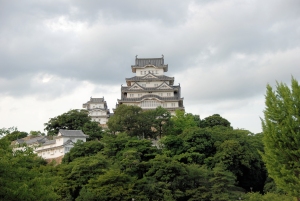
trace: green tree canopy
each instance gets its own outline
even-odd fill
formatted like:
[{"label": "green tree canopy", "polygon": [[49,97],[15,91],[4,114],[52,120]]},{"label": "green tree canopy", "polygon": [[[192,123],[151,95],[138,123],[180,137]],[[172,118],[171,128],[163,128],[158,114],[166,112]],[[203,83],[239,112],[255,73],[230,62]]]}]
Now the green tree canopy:
[{"label": "green tree canopy", "polygon": [[40,171],[46,162],[35,154],[34,154],[32,149],[27,147],[22,151],[12,151],[10,143],[7,139],[0,139],[0,154],[1,158],[0,163],[0,171],[1,175],[0,180],[0,200],[22,200],[26,201],[37,200],[58,200],[59,198],[58,194],[56,193],[56,189],[60,182],[59,177],[52,176],[49,172]]},{"label": "green tree canopy", "polygon": [[193,114],[189,113],[185,113],[184,111],[180,110],[176,110],[175,112],[175,116],[172,116],[171,121],[172,119],[172,125],[174,134],[180,134],[184,131],[182,130],[193,127],[198,127],[199,125],[199,116],[195,115],[195,117]]},{"label": "green tree canopy", "polygon": [[102,142],[98,141],[90,141],[84,142],[80,140],[76,142],[73,148],[69,152],[65,154],[63,160],[62,158],[62,163],[67,163],[71,162],[77,158],[82,157],[91,156],[95,155],[102,150],[103,150],[104,146],[104,145]]},{"label": "green tree canopy", "polygon": [[157,107],[156,109],[143,111],[140,107],[136,106],[120,105],[115,111],[114,115],[110,118],[107,124],[109,129],[114,133],[119,132],[124,132],[130,136],[137,136],[141,138],[150,138],[154,139],[159,136],[165,135],[170,127],[170,120],[171,116],[169,112],[165,109],[161,107]]},{"label": "green tree canopy", "polygon": [[3,131],[0,131],[1,132],[6,136],[2,137],[8,140],[8,141],[12,141],[23,138],[28,136],[28,134],[29,133],[25,132],[18,131],[16,127],[11,127],[13,128],[3,129],[1,130]]},{"label": "green tree canopy", "polygon": [[263,156],[270,177],[273,178],[278,187],[291,195],[296,196],[300,201],[300,160],[299,162],[300,154],[300,87],[297,81],[293,77],[290,89],[285,83],[277,83],[275,92],[270,85],[267,85],[265,100],[266,107],[264,113],[264,118],[262,121],[262,127],[264,135],[263,140],[265,148],[265,152]]},{"label": "green tree canopy", "polygon": [[102,128],[96,122],[92,122],[90,117],[88,115],[88,111],[86,110],[71,110],[58,116],[50,119],[47,123],[43,124],[45,125],[45,129],[43,130],[47,131],[47,135],[49,136],[53,136],[58,134],[59,129],[76,130],[82,130],[85,134],[89,135],[89,136],[88,140],[99,139],[102,137]]},{"label": "green tree canopy", "polygon": [[115,111],[113,116],[111,117],[107,123],[109,129],[113,132],[125,132],[129,135],[134,136],[136,135],[136,131],[138,127],[137,124],[139,115],[142,111],[143,110],[139,107],[135,106],[128,106],[123,104],[119,106],[118,106]]},{"label": "green tree canopy", "polygon": [[214,115],[207,117],[202,120],[200,124],[201,124],[201,127],[210,127],[219,126],[230,127],[230,125],[231,123],[226,119],[222,117],[218,114],[214,114]]}]

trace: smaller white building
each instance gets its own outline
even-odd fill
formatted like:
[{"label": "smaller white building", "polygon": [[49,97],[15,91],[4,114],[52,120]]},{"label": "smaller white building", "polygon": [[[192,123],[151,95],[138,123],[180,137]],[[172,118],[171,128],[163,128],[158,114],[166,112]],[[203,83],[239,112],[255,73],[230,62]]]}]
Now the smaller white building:
[{"label": "smaller white building", "polygon": [[57,136],[54,136],[52,141],[47,137],[49,136],[40,136],[32,138],[31,136],[17,140],[12,143],[15,147],[14,150],[19,150],[23,149],[22,144],[24,144],[33,148],[34,148],[34,152],[38,154],[40,156],[45,159],[51,159],[62,158],[65,154],[69,152],[70,150],[78,140],[80,140],[84,142],[86,142],[86,138],[88,138],[88,135],[86,135],[80,130],[66,130],[60,129]]},{"label": "smaller white building", "polygon": [[89,101],[83,104],[83,108],[87,109],[92,120],[93,121],[98,122],[102,127],[106,127],[106,124],[110,116],[110,112],[107,106],[107,104],[105,100],[104,101],[104,97],[102,98],[93,98],[91,97]]}]

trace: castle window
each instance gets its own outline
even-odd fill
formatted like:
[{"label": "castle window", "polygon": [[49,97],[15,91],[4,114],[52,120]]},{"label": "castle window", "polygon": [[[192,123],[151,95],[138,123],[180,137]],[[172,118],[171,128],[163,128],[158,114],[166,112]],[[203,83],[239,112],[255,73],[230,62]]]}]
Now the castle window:
[{"label": "castle window", "polygon": [[175,103],[170,104],[173,106],[171,107],[175,107]]},{"label": "castle window", "polygon": [[141,70],[140,72],[141,76],[143,73]]},{"label": "castle window", "polygon": [[154,84],[155,87],[159,86],[157,85],[159,84]]},{"label": "castle window", "polygon": [[130,94],[130,97],[134,97],[134,94]]},{"label": "castle window", "polygon": [[144,108],[155,108],[161,105],[161,103],[155,100],[146,100],[142,102],[141,103],[141,107]]},{"label": "castle window", "polygon": [[141,97],[142,95],[143,94],[138,94],[138,97]]},{"label": "castle window", "polygon": [[171,96],[171,93],[167,93],[167,96]]}]

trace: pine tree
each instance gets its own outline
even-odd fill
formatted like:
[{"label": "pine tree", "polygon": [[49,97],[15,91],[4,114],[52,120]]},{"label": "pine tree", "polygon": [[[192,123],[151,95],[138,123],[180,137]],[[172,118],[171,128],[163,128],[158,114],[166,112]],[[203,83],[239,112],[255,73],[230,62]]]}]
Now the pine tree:
[{"label": "pine tree", "polygon": [[283,189],[287,193],[298,198],[300,200],[300,125],[300,87],[297,81],[293,77],[292,80],[291,89],[285,84],[277,82],[276,88],[275,92],[269,84],[267,87],[266,98],[265,102],[266,106],[264,113],[265,118],[262,121],[263,135],[264,133],[263,141],[265,148],[265,152],[263,156],[270,177],[272,177],[279,188]]}]

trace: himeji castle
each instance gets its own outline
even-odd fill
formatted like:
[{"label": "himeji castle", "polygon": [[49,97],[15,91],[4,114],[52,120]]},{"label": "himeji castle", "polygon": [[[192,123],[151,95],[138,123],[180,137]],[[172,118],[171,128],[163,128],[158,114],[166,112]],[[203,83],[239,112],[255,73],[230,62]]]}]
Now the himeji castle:
[{"label": "himeji castle", "polygon": [[137,58],[137,55],[135,60],[135,64],[131,66],[132,72],[135,73],[135,76],[130,78],[126,78],[126,82],[127,86],[121,86],[121,99],[118,99],[117,108],[119,104],[133,105],[138,106],[145,110],[150,109],[154,109],[159,106],[165,108],[173,114],[175,113],[175,110],[184,110],[183,102],[183,98],[181,96],[181,89],[180,84],[174,86],[174,77],[170,77],[163,74],[168,71],[168,64],[164,64],[164,58],[163,54],[161,58]]}]

